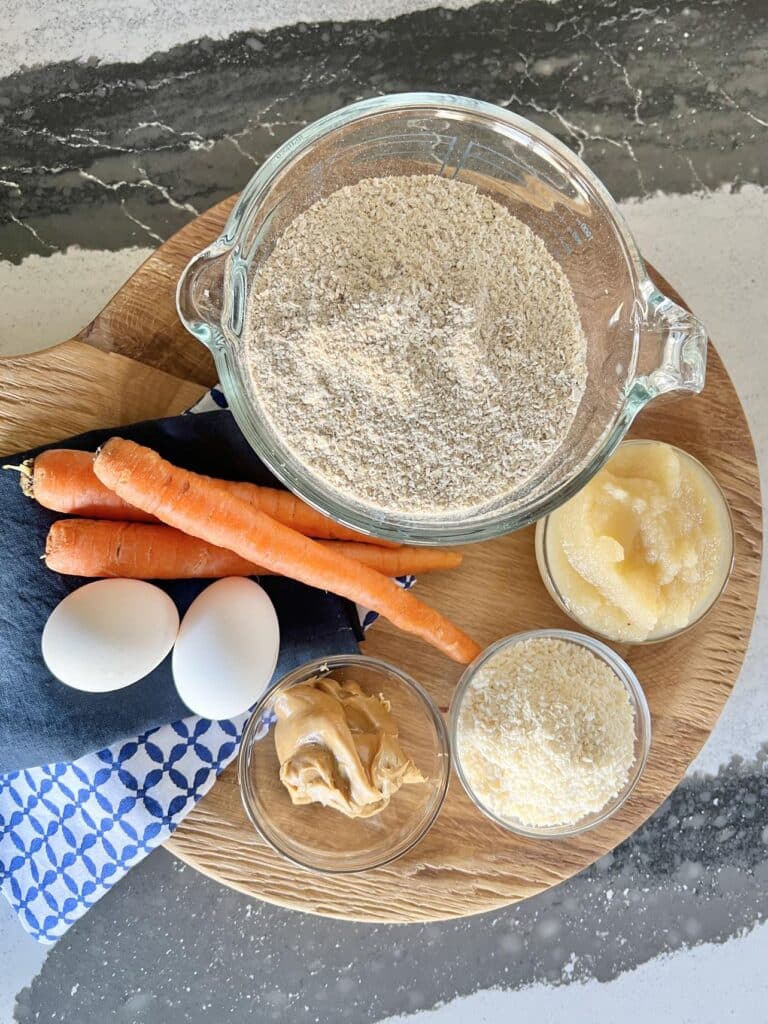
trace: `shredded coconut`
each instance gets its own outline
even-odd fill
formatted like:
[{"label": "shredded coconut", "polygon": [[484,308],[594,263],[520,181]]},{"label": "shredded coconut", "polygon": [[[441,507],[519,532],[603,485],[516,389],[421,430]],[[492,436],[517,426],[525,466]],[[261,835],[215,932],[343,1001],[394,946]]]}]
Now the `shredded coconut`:
[{"label": "shredded coconut", "polygon": [[298,460],[336,489],[372,507],[412,514],[458,513],[515,490],[561,445],[575,416],[586,382],[586,344],[569,281],[542,241],[526,225],[471,185],[433,175],[364,179],[311,206],[290,224],[265,262],[250,294],[244,342],[252,376],[253,399]]},{"label": "shredded coconut", "polygon": [[503,819],[515,819],[527,826],[539,827],[572,824],[591,813],[597,812],[623,789],[634,760],[634,713],[624,684],[607,664],[582,645],[553,638],[534,638],[502,648],[481,667],[464,696],[457,732],[459,758],[467,780],[483,805]]}]

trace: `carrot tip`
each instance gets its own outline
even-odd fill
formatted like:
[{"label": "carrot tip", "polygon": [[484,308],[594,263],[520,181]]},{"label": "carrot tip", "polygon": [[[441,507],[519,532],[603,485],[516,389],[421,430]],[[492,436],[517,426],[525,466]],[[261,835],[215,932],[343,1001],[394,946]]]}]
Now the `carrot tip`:
[{"label": "carrot tip", "polygon": [[18,466],[7,464],[2,466],[2,470],[11,470],[20,474],[20,487],[25,496],[32,498],[34,497],[33,482],[33,459],[26,459]]}]

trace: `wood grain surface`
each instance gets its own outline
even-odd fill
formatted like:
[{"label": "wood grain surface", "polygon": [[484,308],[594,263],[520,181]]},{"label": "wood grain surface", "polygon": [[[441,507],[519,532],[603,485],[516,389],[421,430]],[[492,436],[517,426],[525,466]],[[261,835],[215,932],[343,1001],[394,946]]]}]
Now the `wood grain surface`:
[{"label": "wood grain surface", "polygon": [[127,424],[140,420],[175,414],[192,405],[206,389],[200,385],[142,364],[117,353],[103,353],[78,340],[73,339],[45,351],[0,359],[0,447],[4,453],[22,450],[102,426]]},{"label": "wood grain surface", "polygon": [[[402,922],[434,920],[486,911],[539,892],[577,872],[614,847],[642,823],[671,792],[710,733],[739,674],[749,638],[757,598],[762,542],[760,488],[754,448],[741,404],[716,350],[710,345],[707,385],[701,397],[660,400],[640,415],[632,435],[670,440],[700,458],[716,475],[730,503],[736,531],[736,569],[724,596],[703,623],[676,640],[645,647],[617,648],[634,668],[646,691],[653,720],[653,740],[647,768],[631,799],[612,820],[584,835],[565,841],[534,841],[512,836],[488,821],[472,806],[455,777],[437,824],[415,850],[387,867],[355,876],[310,874],[280,859],[253,831],[242,810],[234,765],[229,768],[166,845],[178,856],[211,877],[253,896],[285,906],[347,919]],[[155,253],[79,337],[40,354],[0,361],[0,448],[7,452],[93,427],[175,412],[193,401],[214,376],[208,355],[183,329],[175,316],[174,287],[185,262],[220,231],[231,200],[188,225]],[[513,632],[542,626],[573,626],[549,598],[536,572],[532,528],[465,549],[465,564],[456,572],[428,577],[418,583],[419,595],[459,622],[483,644]],[[422,682],[442,707],[446,707],[461,670],[429,647],[378,620],[362,649],[395,662]],[[661,290],[679,299],[665,281],[651,272]]]}]

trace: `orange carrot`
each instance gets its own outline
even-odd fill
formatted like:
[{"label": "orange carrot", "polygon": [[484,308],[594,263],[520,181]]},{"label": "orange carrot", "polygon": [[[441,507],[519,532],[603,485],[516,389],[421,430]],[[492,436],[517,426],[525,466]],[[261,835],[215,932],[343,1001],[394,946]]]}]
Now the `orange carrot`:
[{"label": "orange carrot", "polygon": [[[45,559],[48,568],[63,574],[97,578],[109,577],[147,579],[219,578],[228,576],[263,575],[270,572],[234,553],[162,524],[82,519],[63,519],[52,524],[47,537]],[[350,542],[318,541],[328,550],[392,576],[453,568],[461,563],[461,554],[447,549],[404,547],[395,550]]]},{"label": "orange carrot", "polygon": [[346,556],[387,576],[398,576],[454,569],[460,565],[463,557],[460,552],[445,548],[431,548],[408,546],[402,546],[395,550],[371,545],[361,545],[353,542],[333,541],[321,541],[322,546],[339,556]]},{"label": "orange carrot", "polygon": [[447,619],[381,573],[335,553],[269,517],[236,495],[213,485],[205,478],[173,466],[152,450],[114,436],[98,451],[93,468],[100,481],[130,504],[188,534],[237,553],[248,561],[311,586],[336,593],[380,613],[401,629],[421,637],[458,662],[468,664],[481,650],[475,641]]},{"label": "orange carrot", "polygon": [[[133,507],[104,486],[93,473],[93,454],[76,450],[50,449],[16,467],[3,467],[21,472],[21,487],[25,494],[50,510],[92,518],[146,522],[157,521],[155,517]],[[241,497],[273,518],[309,536],[373,544],[383,547],[400,547],[395,543],[368,537],[336,523],[288,491],[247,483],[205,478]]]},{"label": "orange carrot", "polygon": [[45,508],[62,513],[73,513],[88,517],[104,519],[128,519],[146,522],[154,518],[139,510],[133,509],[100,482],[93,472],[93,453],[76,450],[60,449],[50,449],[22,463],[20,467],[6,466],[2,468],[16,469],[21,473],[20,484],[25,495],[34,499]]},{"label": "orange carrot", "polygon": [[46,542],[45,561],[49,569],[67,575],[148,579],[214,578],[259,574],[258,567],[230,551],[207,543],[163,524],[82,519],[66,519],[55,522],[50,528]]}]

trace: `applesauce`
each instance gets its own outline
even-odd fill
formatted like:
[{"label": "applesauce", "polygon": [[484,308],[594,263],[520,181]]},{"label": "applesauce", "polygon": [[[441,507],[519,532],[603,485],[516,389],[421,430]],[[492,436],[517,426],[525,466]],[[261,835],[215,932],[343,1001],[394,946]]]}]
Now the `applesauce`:
[{"label": "applesauce", "polygon": [[570,616],[591,631],[614,641],[639,643],[664,639],[691,626],[714,604],[727,582],[733,558],[733,530],[729,509],[719,486],[706,468],[686,452],[660,441],[625,441],[601,471],[580,492],[536,526],[536,554],[540,573],[552,597]]}]

